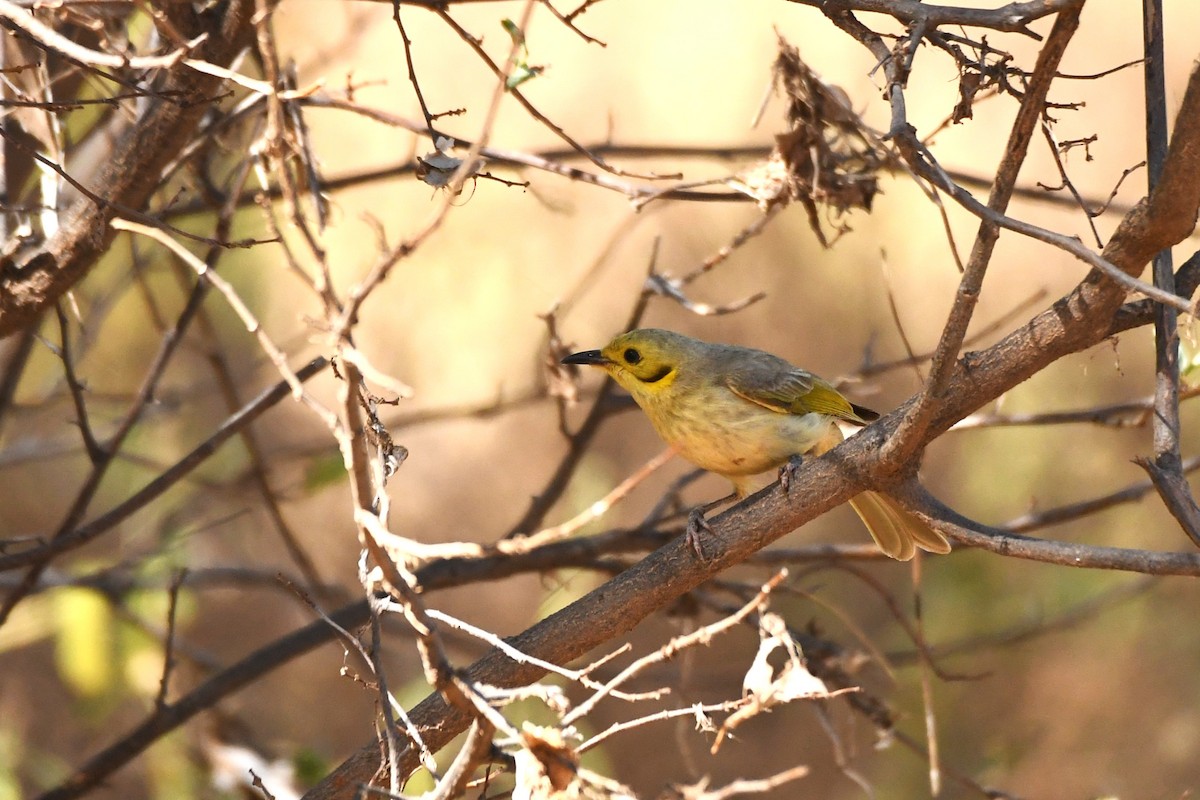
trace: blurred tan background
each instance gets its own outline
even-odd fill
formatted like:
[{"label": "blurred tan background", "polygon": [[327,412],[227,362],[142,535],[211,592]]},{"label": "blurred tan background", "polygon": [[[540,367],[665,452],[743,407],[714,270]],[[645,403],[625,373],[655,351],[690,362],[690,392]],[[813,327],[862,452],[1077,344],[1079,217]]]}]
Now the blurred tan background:
[{"label": "blurred tan background", "polygon": [[[533,401],[504,412],[405,424],[413,415],[525,397],[540,386],[545,327],[538,317],[566,298],[579,298],[559,317],[560,332],[577,349],[601,346],[625,321],[658,238],[660,273],[687,273],[757,217],[753,204],[653,203],[639,214],[622,195],[544,173],[491,166],[493,173],[532,184],[525,190],[482,180],[467,189],[441,229],[397,269],[364,307],[356,341],[375,364],[416,389],[389,417],[411,456],[391,483],[392,530],[424,542],[493,541],[517,520],[565,450],[551,401]],[[1200,631],[1193,619],[1199,595],[1194,580],[1170,577],[1092,617],[1019,643],[975,647],[942,663],[968,680],[934,683],[944,765],[1002,791],[1027,798],[1179,798],[1200,786]],[[527,33],[529,60],[547,70],[521,89],[538,108],[583,144],[769,146],[782,123],[779,100],[750,128],[770,78],[778,31],[879,130],[889,120],[872,59],[815,10],[787,3],[609,2],[592,6],[577,24],[608,47],[587,44],[539,8]],[[644,324],[771,350],[830,379],[906,355],[887,303],[891,292],[914,350],[933,349],[959,278],[937,209],[903,176],[885,179],[871,214],[852,213],[849,232],[827,251],[818,245],[800,208],[791,209],[686,292],[693,299],[719,305],[765,290],[767,299],[728,317],[697,317],[662,297],[652,300]],[[0,635],[0,766],[0,800],[47,787],[142,717],[157,685],[161,654],[110,605],[80,590],[43,593],[26,601]],[[927,453],[922,476],[934,493],[981,522],[1001,523],[1028,511],[1084,500],[1145,479],[1131,459],[1150,452],[1150,432],[1072,425],[948,433]],[[241,446],[228,445],[189,482],[69,562],[80,572],[128,559],[149,574],[230,563],[294,571],[247,483]],[[770,796],[852,798],[864,791],[835,767],[831,744],[811,709],[798,705],[752,722],[713,759],[689,723],[660,723],[612,741],[594,764],[646,796],[709,773],[716,783],[808,763],[814,774]],[[922,592],[929,640],[938,643],[1033,626],[1138,578],[1077,571],[963,551],[924,562]],[[220,706],[266,748],[331,766],[371,738],[375,694],[337,673],[344,659],[335,644],[281,670]],[[419,119],[390,5],[285,0],[275,20],[286,54],[298,61],[301,86],[320,80],[331,93],[353,83],[356,102]],[[257,425],[276,490],[323,578],[355,591],[358,550],[344,478],[313,478],[338,455],[319,421],[299,405],[284,404]],[[19,393],[21,423],[4,431],[4,454],[20,453],[22,441],[48,442],[38,457],[0,460],[0,527],[8,535],[42,535],[62,518],[45,487],[73,486],[85,469],[55,360],[45,351]],[[1059,140],[1100,137],[1065,157],[1072,180],[1089,200],[1104,201],[1123,171],[1143,159],[1142,71],[1137,66],[1097,80],[1059,80],[1050,99],[1081,106],[1055,113]],[[1151,332],[1140,330],[1053,366],[1002,399],[1003,412],[1044,412],[1138,399],[1154,392]],[[341,291],[366,274],[378,255],[373,216],[393,244],[420,229],[436,206],[435,190],[407,176],[336,193],[325,243]],[[96,507],[103,510],[206,435],[224,415],[196,344],[168,375],[161,408],[131,444],[144,463],[127,463],[107,482]],[[190,646],[224,665],[312,617],[283,592],[245,587],[187,593],[180,631]],[[113,416],[137,384],[158,338],[141,296],[118,278],[127,249],[81,287],[89,302],[111,295],[116,305],[79,368],[97,399],[111,395]],[[418,76],[431,110],[468,109],[441,124],[469,140],[477,138],[494,81],[468,48],[429,12],[404,8]],[[317,305],[268,247],[233,256],[225,271],[297,363],[322,351]],[[853,646],[856,626],[885,653],[913,648],[878,596],[856,578],[834,570],[802,578],[797,586],[821,599],[781,599],[778,611]],[[435,593],[430,603],[502,635],[512,634],[599,583],[595,575],[559,573]],[[1004,234],[990,269],[974,327],[996,320],[1040,290],[1042,309],[1083,277],[1085,267],[1057,250]],[[433,150],[428,141],[342,111],[307,111],[324,177],[398,163]],[[628,413],[608,423],[551,523],[591,503],[662,448],[644,418]],[[1064,72],[1089,75],[1141,57],[1140,3],[1093,0],[1065,57]],[[211,719],[166,740],[95,796],[213,797],[191,753]],[[1186,551],[1190,543],[1153,497],[1034,534],[1089,543]],[[884,799],[928,796],[926,766],[898,746],[876,754],[870,727],[835,701],[828,707],[852,768]],[[945,167],[987,180],[1003,147],[1016,101],[1004,96],[978,104],[974,119],[937,133],[932,149]],[[740,631],[649,678],[675,687],[680,702],[735,693],[756,646],[752,632]],[[957,99],[955,72],[945,56],[924,48],[907,93],[910,120],[923,135],[941,124]],[[1173,110],[1195,57],[1200,8],[1188,0],[1166,2],[1168,105]],[[901,659],[893,683],[875,666],[860,679],[892,702],[906,734],[923,738],[918,672]],[[531,153],[564,145],[507,97],[489,143]],[[499,20],[520,14],[517,3],[466,3],[451,12],[500,61],[510,45]],[[911,369],[848,385],[852,399],[885,412],[919,386]],[[633,172],[681,170],[689,181],[728,175],[750,162],[612,157]],[[1094,244],[1081,211],[1044,202],[1020,201],[1010,213]],[[675,460],[603,521],[612,526],[636,523],[687,465]],[[255,346],[215,297],[209,301],[242,373],[272,380]],[[780,543],[864,540],[854,515],[840,507]],[[409,703],[426,693],[413,649],[393,638],[392,682]],[[1020,185],[1059,183],[1044,142],[1037,137]],[[907,604],[913,577],[904,565],[878,563],[864,568]],[[655,647],[690,623],[658,618],[635,632],[638,651]],[[1031,67],[1038,43],[1014,34],[988,40]],[[955,239],[965,260],[977,225],[965,212],[948,208]],[[162,624],[162,592],[149,592],[131,610]],[[704,477],[686,495],[698,503],[726,491],[720,479]],[[1144,193],[1144,170],[1124,184],[1115,204],[1125,208]],[[180,296],[166,273],[153,278],[166,308],[178,307]],[[591,721],[597,730],[631,712],[616,706]],[[465,665],[481,648],[456,639],[454,656]],[[1200,418],[1185,406],[1186,457]],[[175,691],[194,684],[203,672],[184,664]],[[1096,221],[1105,238],[1120,218],[1119,207]],[[315,390],[332,402],[333,379],[323,375]],[[245,231],[262,233],[253,210],[244,216]],[[944,797],[973,796],[951,782]]]}]

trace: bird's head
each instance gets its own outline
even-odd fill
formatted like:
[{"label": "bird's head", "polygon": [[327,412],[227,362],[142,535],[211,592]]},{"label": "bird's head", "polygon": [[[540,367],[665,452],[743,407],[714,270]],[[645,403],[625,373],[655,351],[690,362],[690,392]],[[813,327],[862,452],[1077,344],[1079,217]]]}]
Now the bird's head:
[{"label": "bird's head", "polygon": [[637,398],[652,397],[671,386],[694,352],[697,341],[673,332],[656,329],[638,329],[617,336],[602,349],[578,352],[563,359],[562,363],[596,366],[602,368],[620,385]]}]

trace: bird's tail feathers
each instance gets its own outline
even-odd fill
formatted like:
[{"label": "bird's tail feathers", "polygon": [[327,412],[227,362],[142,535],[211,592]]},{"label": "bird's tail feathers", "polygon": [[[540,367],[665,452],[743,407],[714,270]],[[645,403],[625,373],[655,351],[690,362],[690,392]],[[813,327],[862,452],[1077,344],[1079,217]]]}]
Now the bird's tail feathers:
[{"label": "bird's tail feathers", "polygon": [[[889,498],[871,491],[864,491],[849,501],[882,552],[892,558],[903,561],[912,559],[917,548],[941,555],[950,552],[950,544],[942,534],[934,530],[916,516],[906,511]],[[843,439],[844,434],[836,424],[830,426],[825,436],[810,451],[813,455],[820,456],[837,446]]]},{"label": "bird's tail feathers", "polygon": [[850,503],[883,553],[894,559],[905,561],[912,559],[917,548],[933,553],[944,554],[950,552],[950,544],[942,534],[934,530],[914,515],[901,508],[888,497],[867,490],[851,499]]}]

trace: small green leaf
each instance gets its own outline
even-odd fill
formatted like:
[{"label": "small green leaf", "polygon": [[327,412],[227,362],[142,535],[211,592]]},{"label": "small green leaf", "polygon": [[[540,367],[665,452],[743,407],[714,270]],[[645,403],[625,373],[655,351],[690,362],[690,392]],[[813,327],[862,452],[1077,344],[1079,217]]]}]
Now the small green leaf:
[{"label": "small green leaf", "polygon": [[510,18],[505,18],[500,21],[502,26],[512,39],[514,44],[523,47],[525,46],[525,37],[523,32]]},{"label": "small green leaf", "polygon": [[531,66],[521,63],[516,65],[513,72],[506,81],[506,88],[512,89],[541,74],[544,70],[544,66]]},{"label": "small green leaf", "polygon": [[327,455],[314,458],[309,464],[305,472],[304,489],[310,492],[314,492],[341,480],[346,474],[344,463],[340,452],[334,451]]},{"label": "small green leaf", "polygon": [[1197,371],[1200,367],[1200,349],[1191,338],[1186,336],[1180,338],[1179,349],[1179,367],[1181,376],[1186,384],[1190,386],[1195,385],[1197,377]]},{"label": "small green leaf", "polygon": [[291,760],[298,780],[302,785],[313,786],[329,772],[330,766],[328,760],[312,749],[302,747],[293,753]]}]

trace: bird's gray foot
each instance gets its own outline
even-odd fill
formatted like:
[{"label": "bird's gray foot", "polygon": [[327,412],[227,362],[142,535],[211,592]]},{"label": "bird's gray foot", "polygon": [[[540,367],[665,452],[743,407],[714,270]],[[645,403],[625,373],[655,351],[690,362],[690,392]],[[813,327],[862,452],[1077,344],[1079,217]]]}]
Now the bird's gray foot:
[{"label": "bird's gray foot", "polygon": [[797,472],[803,463],[803,456],[796,454],[790,457],[787,463],[779,468],[779,479],[781,486],[785,494],[789,494],[792,481],[793,481]]},{"label": "bird's gray foot", "polygon": [[685,531],[685,539],[688,545],[701,561],[706,561],[710,560],[704,551],[700,537],[701,532],[714,533],[705,516],[708,506],[693,508],[689,513]]}]

